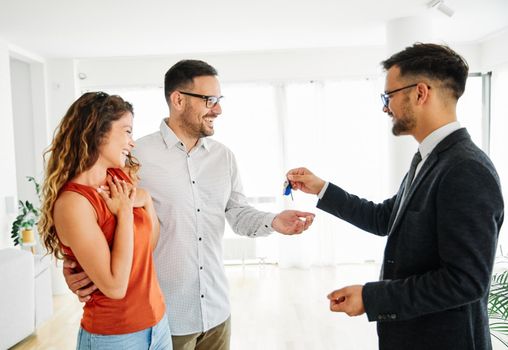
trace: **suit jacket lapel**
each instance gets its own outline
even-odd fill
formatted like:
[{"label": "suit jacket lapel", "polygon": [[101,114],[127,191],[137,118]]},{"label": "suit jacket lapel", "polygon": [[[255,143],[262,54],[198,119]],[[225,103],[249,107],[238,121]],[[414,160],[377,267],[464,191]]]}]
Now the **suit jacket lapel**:
[{"label": "suit jacket lapel", "polygon": [[[401,195],[402,197],[403,185],[399,191],[396,201],[396,206],[395,204],[390,219],[388,236],[390,235],[398,225],[403,214],[407,207],[407,205],[423,180],[428,173],[437,163],[440,153],[445,151],[456,143],[466,140],[470,140],[470,135],[464,127],[453,132],[442,140],[434,149],[428,157],[416,177],[403,203],[397,216],[398,205],[400,205]],[[404,185],[405,178],[402,183]]]}]

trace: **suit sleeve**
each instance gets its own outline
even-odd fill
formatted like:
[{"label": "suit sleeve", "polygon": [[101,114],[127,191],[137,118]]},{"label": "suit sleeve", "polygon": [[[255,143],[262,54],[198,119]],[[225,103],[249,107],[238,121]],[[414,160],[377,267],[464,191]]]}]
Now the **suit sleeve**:
[{"label": "suit sleeve", "polygon": [[388,234],[388,226],[396,198],[396,196],[386,200],[383,203],[377,204],[350,194],[334,184],[330,183],[322,198],[318,202],[317,207],[366,231],[377,235],[384,236]]},{"label": "suit sleeve", "polygon": [[437,237],[437,249],[439,260],[437,268],[423,273],[409,276],[408,278],[367,283],[363,289],[363,299],[367,315],[370,321],[382,320],[379,315],[390,315],[391,320],[405,320],[428,314],[456,308],[480,300],[488,293],[499,230],[503,220],[503,201],[496,175],[484,165],[474,160],[467,160],[455,166],[445,173],[439,182],[436,194],[436,210],[435,233]]}]

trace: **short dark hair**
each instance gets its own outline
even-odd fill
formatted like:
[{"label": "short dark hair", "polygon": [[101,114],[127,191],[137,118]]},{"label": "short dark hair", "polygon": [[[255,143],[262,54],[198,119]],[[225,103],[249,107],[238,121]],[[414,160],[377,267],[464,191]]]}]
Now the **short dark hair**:
[{"label": "short dark hair", "polygon": [[407,47],[403,50],[393,55],[389,58],[381,63],[384,69],[387,70],[396,65],[400,70],[401,77],[410,76],[424,76],[430,79],[443,81],[443,87],[452,91],[454,97],[457,99],[462,95],[464,91],[469,69],[468,65],[464,58],[447,46],[429,43],[415,43],[413,46]]},{"label": "short dark hair", "polygon": [[182,60],[173,65],[165,74],[164,87],[164,92],[166,100],[169,101],[169,95],[176,90],[192,84],[194,78],[202,76],[217,76],[218,74],[216,69],[204,61],[198,60],[188,60]]}]

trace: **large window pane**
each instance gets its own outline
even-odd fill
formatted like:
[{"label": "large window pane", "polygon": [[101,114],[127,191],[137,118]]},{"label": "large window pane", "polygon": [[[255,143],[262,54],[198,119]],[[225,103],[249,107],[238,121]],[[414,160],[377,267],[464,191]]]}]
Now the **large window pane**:
[{"label": "large window pane", "polygon": [[162,88],[154,88],[138,88],[134,89],[130,88],[107,88],[103,90],[109,94],[115,94],[120,96],[125,100],[129,102],[133,105],[134,111],[133,127],[134,139],[136,139],[159,130],[159,126],[162,119],[169,117],[169,110],[164,97],[164,93]]},{"label": "large window pane", "polygon": [[[500,177],[505,201],[505,208],[508,201],[508,163],[507,150],[508,120],[508,64],[506,64],[493,72],[492,79],[492,89],[491,128],[490,151],[491,157],[495,165]],[[499,238],[499,245],[502,247],[504,256],[508,256],[508,238],[506,233],[507,229],[506,218],[505,223],[501,231]]]}]

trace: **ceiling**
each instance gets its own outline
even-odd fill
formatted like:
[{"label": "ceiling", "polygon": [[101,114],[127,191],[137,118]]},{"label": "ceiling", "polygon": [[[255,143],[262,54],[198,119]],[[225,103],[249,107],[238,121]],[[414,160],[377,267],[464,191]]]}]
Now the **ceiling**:
[{"label": "ceiling", "polygon": [[67,58],[135,56],[240,51],[276,50],[281,49],[385,45],[385,26],[388,21],[402,17],[427,15],[430,19],[429,24],[440,40],[450,44],[478,41],[492,34],[508,28],[508,0],[445,0],[446,5],[456,12],[451,18],[427,6],[428,0],[258,0],[251,1],[237,0],[84,0],[0,0],[0,37],[9,43],[44,57],[58,57]]}]

